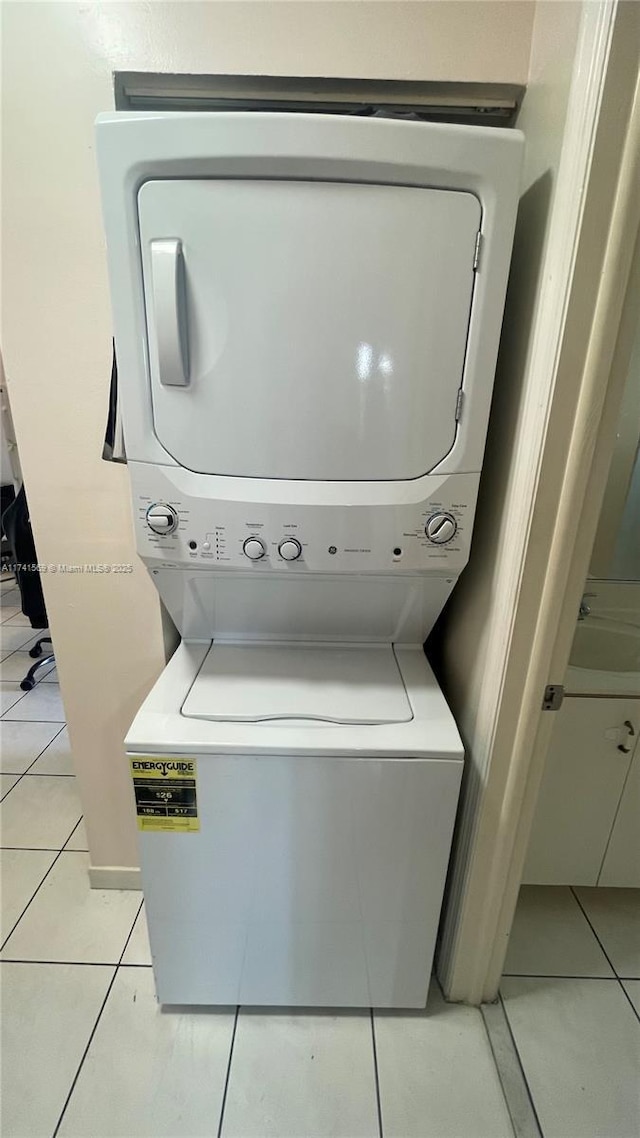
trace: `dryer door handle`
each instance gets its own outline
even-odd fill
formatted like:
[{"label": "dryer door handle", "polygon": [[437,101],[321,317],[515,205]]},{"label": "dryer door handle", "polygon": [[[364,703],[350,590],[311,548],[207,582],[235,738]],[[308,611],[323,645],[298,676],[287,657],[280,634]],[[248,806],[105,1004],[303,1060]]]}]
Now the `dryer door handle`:
[{"label": "dryer door handle", "polygon": [[185,268],[181,241],[176,239],[163,239],[151,241],[151,265],[153,309],[160,383],[165,386],[187,387],[189,382],[188,337],[186,314]]}]

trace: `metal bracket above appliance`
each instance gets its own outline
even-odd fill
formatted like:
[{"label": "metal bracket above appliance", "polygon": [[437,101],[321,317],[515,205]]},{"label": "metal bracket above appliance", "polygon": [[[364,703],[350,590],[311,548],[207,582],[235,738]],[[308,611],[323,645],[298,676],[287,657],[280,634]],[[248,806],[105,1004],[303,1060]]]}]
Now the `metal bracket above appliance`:
[{"label": "metal bracket above appliance", "polygon": [[415,81],[396,80],[234,75],[171,74],[152,72],[114,72],[115,108],[126,111],[273,111],[389,117],[507,127],[515,125],[526,87],[519,84]]}]

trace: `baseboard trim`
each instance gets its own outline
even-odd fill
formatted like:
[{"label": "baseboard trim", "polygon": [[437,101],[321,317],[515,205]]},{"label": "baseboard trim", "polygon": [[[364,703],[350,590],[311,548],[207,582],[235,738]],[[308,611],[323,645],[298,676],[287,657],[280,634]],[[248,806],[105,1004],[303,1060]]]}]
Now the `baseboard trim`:
[{"label": "baseboard trim", "polygon": [[139,867],[115,866],[89,866],[89,880],[91,888],[100,889],[141,890],[142,886]]}]

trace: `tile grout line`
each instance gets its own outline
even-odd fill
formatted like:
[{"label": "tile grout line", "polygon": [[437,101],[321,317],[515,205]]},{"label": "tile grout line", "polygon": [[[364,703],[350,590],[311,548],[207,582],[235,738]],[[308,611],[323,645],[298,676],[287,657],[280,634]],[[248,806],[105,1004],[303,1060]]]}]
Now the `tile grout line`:
[{"label": "tile grout line", "polygon": [[[0,964],[7,963],[26,965],[35,964],[43,964],[49,966],[97,967],[119,967],[119,965],[114,965],[113,961],[93,961],[71,960],[56,960],[30,959],[4,957],[0,960]],[[152,964],[133,964],[126,963],[121,966],[125,968],[153,968]]]},{"label": "tile grout line", "polygon": [[[67,726],[64,722],[56,733],[35,757],[28,766],[17,778],[13,786],[9,786],[7,793],[2,795],[2,803],[23,779],[26,775],[31,775],[31,769],[42,757],[44,753],[58,738]],[[6,719],[4,723],[50,723],[50,719]],[[34,777],[45,778],[75,778],[75,774],[71,775],[39,775]],[[0,849],[30,849],[33,847],[23,846],[0,846]],[[13,770],[2,770],[1,774],[6,775],[14,774]],[[68,836],[67,842],[72,840],[75,831],[73,830]],[[81,816],[80,822],[76,824],[75,829],[76,831],[82,820]],[[0,718],[0,727],[3,721]],[[27,691],[24,695],[28,695]]]},{"label": "tile grout line", "polygon": [[527,972],[528,973],[519,973],[503,972],[503,978],[548,979],[566,979],[577,980],[600,981],[602,980],[611,982],[619,979],[617,974],[610,976],[577,975],[566,973],[557,974],[545,972],[540,974]]},{"label": "tile grout line", "polygon": [[[17,781],[20,781],[23,777],[38,778],[72,778],[76,776],[72,773],[46,772],[32,772],[30,769],[17,776]],[[4,772],[3,770],[2,774],[10,776],[16,772]],[[42,755],[37,757],[40,758],[44,756]],[[34,762],[38,762],[37,758]]]},{"label": "tile grout line", "polygon": [[[67,852],[89,852],[87,851],[65,851],[64,846],[60,848],[54,847],[38,847],[6,846],[0,846],[0,850],[32,852],[52,852],[56,853]],[[75,831],[79,822],[75,824],[73,831],[65,841],[69,841]]]},{"label": "tile grout line", "polygon": [[85,1060],[90,1048],[106,1005],[112,990],[133,931],[144,902],[144,897],[140,902],[118,960],[116,964],[94,1024],[83,1052],[77,1069],[51,1138],[57,1138],[58,1133],[68,1106],[74,1091]]},{"label": "tile grout line", "polygon": [[[12,650],[0,659],[0,682],[5,682],[10,683],[18,681],[7,678],[3,678],[1,674],[2,666],[15,655],[22,654],[26,655],[35,662],[41,657],[31,657],[30,650],[40,637],[36,635],[32,635],[23,644]],[[55,661],[50,666],[53,670],[56,666]],[[42,656],[46,655],[44,649],[41,653]],[[0,653],[2,651],[0,642]],[[28,642],[33,639],[33,643]],[[58,681],[48,681],[52,683]]]},{"label": "tile grout line", "polygon": [[[2,796],[2,802],[20,782],[31,770],[34,765],[44,754],[47,749],[60,735],[67,725],[65,721],[60,727],[54,736],[36,756],[23,772],[20,773],[16,781],[9,790],[6,795]],[[51,721],[29,720],[21,720],[17,722],[41,723],[45,724]],[[75,777],[75,775],[67,776],[56,775],[48,776],[37,776],[40,777]],[[3,771],[1,773],[10,775],[18,772]],[[26,847],[0,847],[1,848],[28,848]]]},{"label": "tile grout line", "polygon": [[80,818],[69,835],[64,844],[61,852],[68,852],[89,853],[88,849],[86,850],[72,850],[67,848],[69,843],[79,827],[83,821],[84,815],[81,815]]},{"label": "tile grout line", "polygon": [[615,978],[619,979],[617,971],[614,966],[612,961],[609,956],[588,915],[573,886],[569,886],[571,892],[584,917],[608,963],[611,968]]},{"label": "tile grout line", "polygon": [[[24,777],[31,778],[73,778],[76,776],[72,773],[47,772],[36,772],[29,770],[18,776],[18,781]],[[1,772],[4,774],[9,774],[14,772]],[[43,757],[41,754],[40,758]]]},{"label": "tile grout line", "polygon": [[221,1138],[228,1091],[235,1040],[240,1009],[240,1005],[236,1005],[236,1008],[230,1046],[229,1055],[221,1104],[219,1122],[217,1130],[217,1138]]},{"label": "tile grout line", "polygon": [[[33,902],[45,881],[57,863],[63,851],[61,848],[57,851],[56,856],[34,891],[32,895],[17,919],[8,934],[0,944],[0,952],[3,952],[5,947],[28,909]],[[37,852],[55,852],[51,850],[43,850]]]},{"label": "tile grout line", "polygon": [[[635,1017],[640,1021],[640,1015],[637,1010],[625,988],[621,978],[608,954],[589,917],[573,886],[569,886],[570,890],[604,955],[614,974],[614,976],[607,979],[615,979],[618,983],[622,991],[624,997],[628,1003]],[[633,979],[624,977],[624,979]]]},{"label": "tile grout line", "polygon": [[[14,709],[24,698],[28,693],[23,691],[16,699],[6,710],[0,717],[0,722],[5,721],[5,715],[8,715],[8,712]],[[15,683],[18,681],[1,681],[0,679],[0,683],[5,682]],[[18,720],[16,721],[24,722],[24,720]]]},{"label": "tile grout line", "polygon": [[[535,1130],[531,1134],[535,1133],[536,1138],[544,1138],[544,1134],[524,1066],[501,993],[499,993],[497,1002],[507,1033],[508,1044],[516,1061],[517,1069],[521,1074],[526,1097],[531,1113],[530,1121]],[[494,1055],[494,1059],[507,1104],[507,1108],[511,1117],[511,1108],[502,1079],[502,1074]],[[493,1054],[493,1048],[486,1021],[483,1013],[483,1019]],[[529,1138],[524,1133],[521,1138]]]},{"label": "tile grout line", "polygon": [[[56,856],[36,888],[5,939],[0,944],[0,952],[2,952],[28,909],[37,895],[45,881],[57,863],[63,852],[76,852],[81,853],[86,851],[65,851],[66,844],[71,838],[82,818],[79,821],[73,828],[61,848],[56,851],[48,849],[33,851],[29,850],[29,852],[56,852]],[[20,850],[23,847],[3,847],[3,848]]]},{"label": "tile grout line", "polygon": [[[12,606],[7,606],[7,608],[17,608],[18,611],[0,620],[0,624],[8,623],[21,614],[21,604],[19,605]],[[30,628],[35,632],[39,631],[34,629],[30,624],[21,622],[13,627],[23,627]],[[4,595],[9,596],[14,590],[6,590]],[[16,583],[16,590],[20,596],[19,588]],[[0,613],[4,607],[5,606],[0,606]]]},{"label": "tile grout line", "polygon": [[[23,694],[27,695],[31,692],[42,689],[46,690],[51,687],[59,686],[59,677],[51,678],[56,665],[52,663],[45,675],[35,680],[33,688],[26,690]],[[14,679],[3,677],[1,673],[3,664],[7,663],[8,657],[0,662],[0,683],[4,684],[21,683],[24,676]],[[54,722],[60,722],[55,719]]]},{"label": "tile grout line", "polygon": [[[13,613],[9,616],[4,617],[0,620],[0,624],[7,624],[21,613],[21,605],[8,605],[7,608],[17,608],[18,611]],[[12,626],[14,627],[20,627],[33,628],[29,624],[20,624]],[[14,590],[7,590],[3,594],[8,597]],[[1,613],[5,606],[0,606],[0,611]],[[19,595],[19,589],[16,589]]]},{"label": "tile grout line", "polygon": [[[8,712],[13,710],[21,700],[32,694],[33,690],[39,690],[36,688],[29,692],[24,692],[18,701],[9,708],[0,718],[0,725],[3,723],[30,723],[35,722],[48,723],[56,725],[60,728],[66,726],[66,720],[62,720],[54,719],[50,720],[38,719],[32,719],[21,717],[11,718]],[[52,689],[60,686],[57,681],[48,684],[45,690]]]},{"label": "tile grout line", "polygon": [[623,981],[620,977],[616,977],[617,980],[627,1001],[629,1004],[633,1013],[640,1023],[640,1013],[636,1008],[624,985]]},{"label": "tile grout line", "polygon": [[[11,792],[18,784],[22,780],[23,775],[16,775],[16,780],[8,790],[0,796],[0,802],[4,802]],[[3,777],[14,777],[13,772],[5,772],[1,772]],[[0,846],[0,848],[10,848],[8,847],[4,847]]]},{"label": "tile grout line", "polygon": [[[29,772],[35,763],[43,756],[46,751],[60,735],[67,725],[66,722],[61,725],[59,729],[50,741],[45,746],[38,756],[32,762],[24,773],[25,774]],[[46,723],[52,721],[40,721],[36,720],[28,722],[41,722]]]},{"label": "tile grout line", "polygon": [[374,1068],[374,1073],[376,1097],[378,1124],[379,1138],[383,1138],[383,1128],[382,1113],[380,1089],[375,1028],[374,1010],[371,1006],[370,1011],[371,1030]]},{"label": "tile grout line", "polygon": [[[31,629],[31,634],[24,642],[24,643],[13,649],[0,659],[0,665],[10,659],[14,654],[23,653],[29,654],[27,646],[32,639],[34,643],[38,638],[35,633],[35,630]],[[16,682],[8,680],[2,682]],[[1,642],[0,644],[0,652],[2,649]],[[32,659],[37,659],[34,657],[29,657]],[[29,647],[33,647],[32,643]]]},{"label": "tile grout line", "polygon": [[118,964],[113,969],[113,974],[109,983],[95,1022],[91,1031],[86,1045],[81,1057],[79,1065],[71,1084],[69,1091],[65,1099],[62,1110],[53,1132],[52,1138],[56,1138],[66,1110],[74,1090],[85,1059],[92,1042],[100,1020],[101,1016],[113,987],[118,971]]}]

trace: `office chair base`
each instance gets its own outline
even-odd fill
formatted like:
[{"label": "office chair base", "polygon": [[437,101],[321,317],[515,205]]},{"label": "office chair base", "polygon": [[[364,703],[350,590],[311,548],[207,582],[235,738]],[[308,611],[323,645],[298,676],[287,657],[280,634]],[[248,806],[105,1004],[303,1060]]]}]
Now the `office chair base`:
[{"label": "office chair base", "polygon": [[[39,660],[32,666],[24,679],[20,683],[20,688],[25,691],[31,690],[37,684],[37,675],[40,670],[52,664],[55,664],[55,655],[52,653]],[[29,653],[33,655],[33,650]]]},{"label": "office chair base", "polygon": [[45,643],[52,643],[51,637],[45,636],[36,641],[32,648],[29,650],[29,654],[32,658],[36,658],[42,655],[43,650],[42,645]]}]

